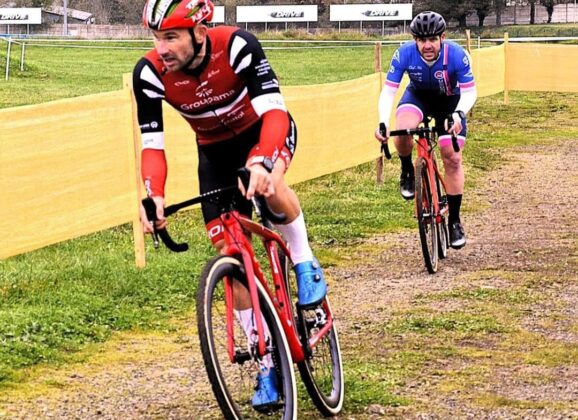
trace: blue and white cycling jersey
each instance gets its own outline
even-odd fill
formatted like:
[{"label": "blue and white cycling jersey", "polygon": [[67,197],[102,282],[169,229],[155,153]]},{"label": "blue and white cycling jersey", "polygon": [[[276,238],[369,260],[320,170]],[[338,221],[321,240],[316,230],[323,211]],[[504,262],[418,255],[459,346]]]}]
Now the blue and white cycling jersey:
[{"label": "blue and white cycling jersey", "polygon": [[[397,49],[392,58],[390,67],[380,96],[379,105],[380,121],[386,124],[390,121],[390,116],[395,94],[399,88],[403,75],[407,72],[410,82],[398,105],[397,113],[404,112],[414,113],[421,121],[427,116],[433,117],[437,125],[442,124],[446,116],[459,110],[465,113],[469,111],[475,102],[477,94],[474,78],[470,64],[470,58],[466,51],[455,42],[444,40],[441,44],[440,54],[434,62],[426,62],[420,54],[415,42],[408,42]],[[462,122],[462,130],[458,136],[458,140],[462,147],[467,133],[467,126],[465,118]],[[451,135],[439,137],[441,146],[451,145]]]},{"label": "blue and white cycling jersey", "polygon": [[470,64],[470,59],[466,51],[455,42],[443,40],[439,57],[431,66],[423,59],[419,52],[415,42],[408,42],[404,44],[394,53],[389,70],[386,77],[385,88],[397,91],[404,73],[407,72],[410,80],[409,88],[415,92],[434,93],[450,96],[475,89],[475,83]]}]

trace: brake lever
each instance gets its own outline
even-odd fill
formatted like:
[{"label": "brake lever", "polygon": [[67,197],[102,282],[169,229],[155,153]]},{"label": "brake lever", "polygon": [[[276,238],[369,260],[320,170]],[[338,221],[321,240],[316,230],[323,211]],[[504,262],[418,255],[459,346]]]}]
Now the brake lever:
[{"label": "brake lever", "polygon": [[[392,158],[387,142],[381,144],[381,150],[384,155],[389,161]],[[383,122],[379,124],[379,130],[380,134],[382,137],[386,137],[387,132],[385,124]]]},{"label": "brake lever", "polygon": [[144,207],[147,218],[151,223],[153,228],[153,232],[151,234],[153,241],[153,245],[155,249],[159,249],[159,240],[158,233],[155,222],[157,221],[156,210],[156,205],[154,201],[151,197],[147,197],[142,200],[143,207]]},{"label": "brake lever", "polygon": [[[460,152],[460,148],[457,137],[452,131],[451,136],[452,147],[455,153]],[[450,113],[447,118],[448,124],[448,131],[453,127],[454,123],[453,117]]]}]

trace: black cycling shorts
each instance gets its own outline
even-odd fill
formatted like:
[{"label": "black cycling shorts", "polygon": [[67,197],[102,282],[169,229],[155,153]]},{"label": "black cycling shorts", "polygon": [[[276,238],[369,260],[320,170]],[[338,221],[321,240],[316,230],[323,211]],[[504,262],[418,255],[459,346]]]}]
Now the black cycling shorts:
[{"label": "black cycling shorts", "polygon": [[[251,149],[258,143],[262,126],[261,119],[256,124],[242,133],[231,139],[209,145],[198,147],[199,164],[198,169],[199,186],[201,194],[217,189],[237,184],[237,169],[244,167]],[[203,202],[201,206],[204,220],[210,237],[213,243],[222,238],[222,229],[218,228],[221,211],[218,205]],[[293,119],[289,115],[290,121],[289,128],[286,138],[285,145],[278,158],[284,159],[287,167],[294,154],[297,142],[297,131]],[[247,200],[237,200],[236,210],[245,215],[250,217],[252,213],[252,204]]]}]

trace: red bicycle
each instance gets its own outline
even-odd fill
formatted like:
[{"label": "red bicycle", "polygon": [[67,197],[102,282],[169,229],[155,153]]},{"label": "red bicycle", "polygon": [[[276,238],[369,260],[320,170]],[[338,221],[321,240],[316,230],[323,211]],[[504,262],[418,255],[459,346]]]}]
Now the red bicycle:
[{"label": "red bicycle", "polygon": [[[447,219],[448,213],[448,207],[445,183],[438,167],[435,150],[438,144],[438,134],[446,134],[445,130],[429,126],[429,120],[425,120],[422,127],[411,129],[405,129],[390,131],[390,136],[410,135],[414,136],[414,140],[417,146],[417,156],[414,164],[415,170],[415,216],[418,223],[422,253],[427,271],[432,274],[438,271],[438,260],[446,258],[449,246],[449,232]],[[391,155],[386,144],[382,144],[382,151],[387,159],[391,159]],[[456,137],[452,136],[452,144],[454,151],[459,152],[460,148]],[[380,130],[384,136],[386,126],[382,124]],[[451,118],[448,123],[452,124]]]},{"label": "red bicycle", "polygon": [[[341,412],[344,396],[344,385],[341,353],[333,313],[327,299],[314,309],[302,309],[297,305],[296,280],[290,265],[290,252],[280,235],[272,230],[271,222],[280,224],[285,216],[271,212],[263,198],[253,199],[253,205],[261,223],[252,220],[234,210],[236,200],[242,199],[236,185],[212,191],[164,209],[167,217],[181,209],[202,202],[210,202],[221,206],[225,245],[221,254],[211,259],[204,268],[201,275],[196,299],[197,319],[201,350],[214,394],[225,417],[235,419],[275,415],[283,419],[297,419],[297,394],[293,363],[296,363],[306,388],[318,410],[325,416],[333,416]],[[251,400],[255,387],[257,373],[266,358],[272,362],[276,373],[280,398],[278,404],[260,412],[252,407]],[[252,333],[250,338],[235,313],[241,295],[248,296],[253,315]],[[169,249],[179,252],[187,249],[188,245],[175,243],[165,229],[157,233]],[[255,254],[250,235],[260,238],[264,246],[264,254]],[[145,198],[145,208],[150,221],[155,218],[154,201]],[[260,260],[267,261],[270,268],[270,279],[266,278],[261,268]],[[244,167],[238,174],[243,183],[248,186],[249,174]]]}]

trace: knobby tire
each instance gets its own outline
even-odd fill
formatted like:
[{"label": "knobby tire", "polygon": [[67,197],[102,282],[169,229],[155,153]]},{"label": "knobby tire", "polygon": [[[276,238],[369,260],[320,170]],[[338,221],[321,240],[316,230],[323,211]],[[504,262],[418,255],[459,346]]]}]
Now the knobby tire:
[{"label": "knobby tire", "polygon": [[[329,331],[315,347],[305,360],[297,364],[302,379],[308,393],[319,412],[325,416],[330,417],[339,414],[342,409],[344,398],[344,382],[341,352],[335,322]],[[315,327],[311,321],[317,314],[314,310],[304,310],[297,307],[297,289],[296,278],[291,266],[288,256],[279,249],[278,253],[286,282],[286,288],[292,310],[300,339],[303,344],[309,339],[310,329]]]},{"label": "knobby tire", "polygon": [[[437,224],[438,246],[438,253],[439,259],[444,259],[448,256],[449,242],[449,232],[448,221],[447,217],[448,215],[447,212],[444,216],[440,214],[440,220]],[[441,181],[437,175],[437,171],[435,175],[437,199],[441,214],[442,206],[442,202],[447,208],[447,197]],[[437,163],[434,158],[434,166],[437,170]]]},{"label": "knobby tire", "polygon": [[416,181],[415,189],[416,213],[418,223],[421,246],[425,264],[428,272],[432,274],[437,271],[438,259],[438,231],[435,220],[431,189],[426,161],[423,157],[417,159],[415,167]]},{"label": "knobby tire", "polygon": [[[267,413],[261,413],[252,408],[251,401],[255,388],[258,364],[254,357],[247,357],[243,363],[232,363],[229,357],[227,346],[226,310],[224,296],[224,281],[226,277],[235,279],[247,288],[247,280],[240,260],[227,256],[217,256],[208,262],[201,275],[197,297],[197,320],[201,350],[209,380],[218,403],[225,418],[230,419],[255,418],[269,418],[273,416],[285,420],[295,420],[297,416],[297,395],[295,377],[291,355],[279,318],[265,289],[257,282],[261,310],[271,334],[270,348],[277,372],[282,405]],[[250,355],[248,338],[234,316],[235,346],[239,352]]]}]

